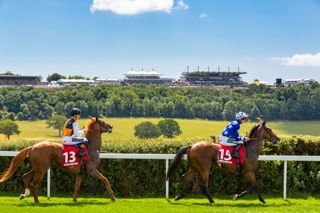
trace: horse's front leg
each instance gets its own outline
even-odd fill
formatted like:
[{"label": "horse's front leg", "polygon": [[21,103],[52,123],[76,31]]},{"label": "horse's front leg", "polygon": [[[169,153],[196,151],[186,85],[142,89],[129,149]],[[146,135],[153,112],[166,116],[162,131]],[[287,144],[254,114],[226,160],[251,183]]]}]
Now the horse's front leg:
[{"label": "horse's front leg", "polygon": [[259,201],[265,204],[265,202],[260,192],[260,190],[258,184],[256,182],[256,176],[254,172],[246,172],[248,173],[244,173],[244,175],[246,179],[250,185],[250,186],[247,190],[242,192],[239,194],[235,194],[233,197],[234,201],[235,200],[253,191],[253,190],[257,193]]},{"label": "horse's front leg", "polygon": [[81,184],[83,177],[83,175],[78,173],[76,174],[75,189],[73,196],[73,201],[76,202],[77,202],[77,196],[80,190]]},{"label": "horse's front leg", "polygon": [[89,168],[87,167],[88,176],[89,175],[95,177],[103,181],[104,182],[107,189],[112,202],[115,202],[115,196],[108,179],[104,176],[95,168]]}]

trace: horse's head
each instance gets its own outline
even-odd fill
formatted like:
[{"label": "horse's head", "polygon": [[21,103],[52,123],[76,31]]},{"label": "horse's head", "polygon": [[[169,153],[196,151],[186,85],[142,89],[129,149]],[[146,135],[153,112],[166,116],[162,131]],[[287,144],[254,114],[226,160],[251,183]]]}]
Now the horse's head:
[{"label": "horse's head", "polygon": [[272,129],[267,126],[265,120],[261,121],[260,122],[257,126],[257,128],[256,135],[263,139],[274,142],[274,143],[278,143],[280,139],[279,138],[272,130]]},{"label": "horse's head", "polygon": [[90,132],[109,133],[113,132],[112,131],[113,126],[100,119],[97,118],[99,117],[90,117],[90,119],[87,126],[87,131]]}]

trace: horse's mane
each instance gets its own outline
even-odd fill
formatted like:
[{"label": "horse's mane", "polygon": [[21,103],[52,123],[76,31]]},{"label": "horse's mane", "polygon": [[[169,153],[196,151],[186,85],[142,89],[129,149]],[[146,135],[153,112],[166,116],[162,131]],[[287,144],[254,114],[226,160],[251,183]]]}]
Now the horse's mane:
[{"label": "horse's mane", "polygon": [[88,131],[92,131],[93,124],[96,122],[96,118],[93,118],[89,117],[91,118],[87,121],[85,129]]},{"label": "horse's mane", "polygon": [[250,138],[254,137],[253,136],[257,131],[261,123],[257,124],[250,130],[248,138],[249,137]]}]

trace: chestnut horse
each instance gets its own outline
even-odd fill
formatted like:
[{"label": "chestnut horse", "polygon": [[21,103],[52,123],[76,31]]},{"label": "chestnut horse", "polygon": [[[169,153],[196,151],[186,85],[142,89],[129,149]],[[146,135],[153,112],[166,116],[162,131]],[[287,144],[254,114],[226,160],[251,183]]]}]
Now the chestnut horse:
[{"label": "chestnut horse", "polygon": [[[10,178],[17,169],[24,159],[28,157],[32,167],[32,170],[23,175],[23,180],[25,192],[19,196],[22,199],[29,196],[31,191],[33,195],[35,203],[39,204],[38,195],[38,187],[47,171],[54,162],[62,167],[63,163],[62,149],[62,145],[60,144],[48,141],[44,141],[21,150],[12,160],[9,167],[0,179],[0,183],[4,182]],[[99,153],[101,146],[101,134],[105,132],[111,134],[113,126],[97,118],[90,118],[86,127],[87,131],[86,136],[88,140],[88,146],[89,158],[85,162],[86,173],[103,181],[107,189],[112,201],[115,201],[115,197],[113,191],[107,178],[100,173],[97,169],[100,163]],[[73,196],[73,201],[77,203],[77,195],[79,191],[83,176],[83,174],[80,170],[80,166],[73,166],[67,168],[68,171],[76,173],[75,190]]]},{"label": "chestnut horse", "polygon": [[[182,147],[177,153],[169,168],[167,175],[167,179],[170,178],[180,163],[183,154],[187,154],[190,167],[188,171],[182,175],[181,179],[183,183],[181,191],[176,197],[175,200],[179,200],[185,196],[186,184],[193,180],[194,176],[199,172],[201,176],[200,180],[201,190],[207,197],[211,205],[214,202],[209,192],[208,187],[209,174],[211,167],[213,161],[217,162],[222,169],[233,174],[237,175],[236,166],[231,164],[223,163],[218,163],[218,156],[219,152],[218,145],[210,142],[202,141],[190,146]],[[266,121],[262,121],[252,128],[249,134],[249,139],[245,146],[245,157],[243,165],[241,165],[241,174],[250,185],[249,189],[233,196],[234,200],[254,190],[257,194],[259,199],[262,203],[266,203],[263,199],[256,181],[256,176],[255,172],[258,165],[258,157],[263,145],[264,140],[269,140],[275,143],[279,142],[279,138],[274,134],[270,128],[266,126]]]}]

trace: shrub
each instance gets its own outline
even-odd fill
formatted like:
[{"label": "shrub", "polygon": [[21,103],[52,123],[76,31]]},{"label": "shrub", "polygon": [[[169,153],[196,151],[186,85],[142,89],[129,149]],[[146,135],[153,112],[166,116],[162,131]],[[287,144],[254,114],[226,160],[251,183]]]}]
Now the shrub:
[{"label": "shrub", "polygon": [[173,137],[181,134],[182,132],[179,125],[175,120],[171,119],[166,119],[159,121],[157,126],[158,126],[161,132],[165,137],[169,138],[173,138]]},{"label": "shrub", "polygon": [[20,131],[18,126],[14,121],[10,120],[2,120],[4,121],[0,121],[0,134],[4,134],[7,138],[9,140],[11,135],[18,134],[20,134]]},{"label": "shrub", "polygon": [[66,117],[62,115],[57,115],[50,117],[46,122],[48,128],[52,127],[53,128],[58,130],[59,137],[60,135],[61,137],[61,132],[63,129],[64,125],[66,121]]},{"label": "shrub", "polygon": [[156,138],[160,136],[161,134],[161,132],[157,125],[156,125],[151,122],[146,121],[148,122],[143,122],[139,124],[134,127],[135,130],[134,135],[139,138]]}]

